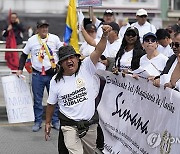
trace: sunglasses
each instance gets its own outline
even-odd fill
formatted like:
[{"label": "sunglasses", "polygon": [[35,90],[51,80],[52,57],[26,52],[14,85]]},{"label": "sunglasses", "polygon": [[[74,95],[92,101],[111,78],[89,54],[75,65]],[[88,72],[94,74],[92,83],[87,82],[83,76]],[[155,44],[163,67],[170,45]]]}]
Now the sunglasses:
[{"label": "sunglasses", "polygon": [[157,39],[153,38],[146,38],[145,37],[144,42],[152,42],[153,43],[157,41]]},{"label": "sunglasses", "polygon": [[128,33],[127,31],[125,35],[129,37],[130,36],[135,37],[136,35],[137,34],[133,31],[128,31]]},{"label": "sunglasses", "polygon": [[180,43],[178,42],[172,42],[170,45],[171,49],[172,48],[175,46],[177,48],[179,48],[180,47]]},{"label": "sunglasses", "polygon": [[138,17],[142,18],[146,18],[148,16],[144,15],[142,15]]}]

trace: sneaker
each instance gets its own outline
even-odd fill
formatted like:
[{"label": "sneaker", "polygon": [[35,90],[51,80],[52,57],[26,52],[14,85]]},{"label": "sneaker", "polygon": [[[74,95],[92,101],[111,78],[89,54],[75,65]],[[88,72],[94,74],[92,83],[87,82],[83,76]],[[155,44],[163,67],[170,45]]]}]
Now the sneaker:
[{"label": "sneaker", "polygon": [[32,127],[32,131],[35,132],[39,131],[41,128],[41,124],[37,123],[34,123],[36,124]]},{"label": "sneaker", "polygon": [[59,130],[60,126],[59,122],[52,124],[52,128],[57,129],[55,130]]}]

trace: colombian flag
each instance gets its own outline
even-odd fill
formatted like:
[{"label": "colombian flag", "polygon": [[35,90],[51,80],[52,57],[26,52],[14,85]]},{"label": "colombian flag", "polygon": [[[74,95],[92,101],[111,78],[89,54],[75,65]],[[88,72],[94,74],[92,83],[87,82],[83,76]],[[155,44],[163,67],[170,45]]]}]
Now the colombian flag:
[{"label": "colombian flag", "polygon": [[69,44],[73,46],[77,53],[79,53],[78,37],[77,30],[77,19],[76,4],[76,0],[70,0],[69,3],[67,15],[66,20],[66,24],[64,38],[64,42],[67,44]]}]

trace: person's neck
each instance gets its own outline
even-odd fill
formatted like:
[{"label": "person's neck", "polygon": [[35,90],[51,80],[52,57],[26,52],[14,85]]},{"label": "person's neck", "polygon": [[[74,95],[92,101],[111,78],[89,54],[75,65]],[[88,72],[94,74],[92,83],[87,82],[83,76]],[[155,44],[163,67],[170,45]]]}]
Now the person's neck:
[{"label": "person's neck", "polygon": [[126,46],[125,50],[128,52],[132,50],[133,48],[134,50],[134,46],[135,45],[131,44],[127,46]]},{"label": "person's neck", "polygon": [[39,37],[42,39],[46,39],[48,35],[49,34],[45,35],[40,35],[39,33]]},{"label": "person's neck", "polygon": [[64,71],[63,76],[73,76],[71,75],[76,74],[74,73],[65,72]]},{"label": "person's neck", "polygon": [[111,45],[113,43],[120,38],[118,36],[117,37],[116,35],[113,40],[108,40]]},{"label": "person's neck", "polygon": [[148,52],[147,53],[147,57],[149,60],[157,56],[159,53],[156,49],[155,51],[151,52],[152,51]]},{"label": "person's neck", "polygon": [[138,23],[140,22],[137,23],[141,26],[142,26],[147,22],[142,23]]}]

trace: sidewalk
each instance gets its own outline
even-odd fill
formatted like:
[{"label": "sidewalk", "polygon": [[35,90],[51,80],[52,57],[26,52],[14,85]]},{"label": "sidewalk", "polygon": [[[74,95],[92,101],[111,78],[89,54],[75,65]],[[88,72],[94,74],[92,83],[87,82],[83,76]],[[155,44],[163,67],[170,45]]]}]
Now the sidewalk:
[{"label": "sidewalk", "polygon": [[5,123],[4,124],[0,124],[0,150],[1,148],[0,153],[5,154],[58,154],[57,143],[58,145],[58,131],[53,129],[51,131],[51,136],[49,140],[50,141],[45,141],[44,136],[44,125],[42,128],[39,132],[32,132],[31,128],[32,128],[33,123],[29,123],[13,124],[14,125]]}]

